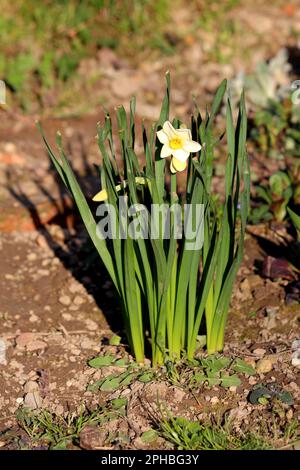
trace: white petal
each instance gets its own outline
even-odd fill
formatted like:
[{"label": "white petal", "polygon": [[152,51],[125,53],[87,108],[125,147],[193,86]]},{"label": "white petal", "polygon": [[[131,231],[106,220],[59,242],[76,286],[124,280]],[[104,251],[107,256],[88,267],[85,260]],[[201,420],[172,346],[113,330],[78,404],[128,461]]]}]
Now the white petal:
[{"label": "white petal", "polygon": [[189,152],[183,149],[175,149],[177,150],[172,150],[172,155],[178,160],[182,162],[184,162],[188,159],[189,155]]},{"label": "white petal", "polygon": [[163,158],[169,157],[172,153],[173,152],[171,148],[166,144],[164,145],[163,146],[161,150],[160,157]]},{"label": "white petal", "polygon": [[201,147],[201,145],[199,143],[192,140],[187,140],[189,141],[185,141],[183,145],[183,149],[189,152],[196,152],[200,151]]},{"label": "white petal", "polygon": [[177,132],[172,125],[170,121],[166,121],[163,125],[163,130],[167,136],[169,140],[176,138],[176,132]]},{"label": "white petal", "polygon": [[[171,161],[171,163],[170,168],[173,173],[177,171],[180,172],[184,170],[187,166],[186,160],[185,162],[183,162],[179,161],[179,160],[174,157],[173,157]],[[176,171],[173,171],[174,170]]]},{"label": "white petal", "polygon": [[182,129],[177,129],[176,132],[183,140],[191,140],[192,138],[190,129],[184,128],[180,128]]},{"label": "white petal", "polygon": [[157,132],[157,137],[159,141],[163,144],[167,144],[169,141],[167,134],[165,133],[163,129],[162,129]]}]

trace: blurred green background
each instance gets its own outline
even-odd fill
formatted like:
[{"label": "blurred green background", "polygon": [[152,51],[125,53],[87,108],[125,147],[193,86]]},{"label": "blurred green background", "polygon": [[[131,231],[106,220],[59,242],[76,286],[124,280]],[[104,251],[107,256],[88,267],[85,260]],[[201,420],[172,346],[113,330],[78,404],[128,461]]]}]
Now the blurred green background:
[{"label": "blurred green background", "polygon": [[[199,28],[215,32],[216,38],[213,58],[221,62],[227,59],[227,54],[223,57],[219,46],[231,42],[232,48],[237,27],[233,19],[219,22],[222,14],[242,3],[238,0],[220,1],[154,0],[46,0],[39,2],[32,0],[1,1],[0,31],[1,37],[0,66],[0,78],[6,82],[12,101],[27,111],[38,105],[44,107],[50,104],[42,100],[47,91],[55,88],[57,93],[61,93],[64,89],[72,87],[79,67],[83,59],[94,57],[97,51],[104,47],[110,48],[133,62],[145,57],[152,58],[175,53],[188,45]],[[178,21],[173,22],[177,12],[181,12],[185,28],[177,28]],[[185,9],[189,14],[188,18],[183,17]]]}]

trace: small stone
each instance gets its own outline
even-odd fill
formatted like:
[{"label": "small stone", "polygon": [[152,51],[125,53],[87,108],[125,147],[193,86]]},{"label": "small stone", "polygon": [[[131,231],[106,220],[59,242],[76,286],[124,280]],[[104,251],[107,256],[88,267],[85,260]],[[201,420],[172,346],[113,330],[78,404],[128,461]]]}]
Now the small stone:
[{"label": "small stone", "polygon": [[36,323],[35,322],[39,321],[39,317],[37,315],[33,314],[29,317],[29,321],[32,323]]},{"label": "small stone", "polygon": [[39,375],[37,374],[36,370],[31,370],[27,375],[27,379],[28,379],[32,381],[37,381],[39,379]]},{"label": "small stone", "polygon": [[9,153],[13,153],[17,151],[17,147],[16,146],[13,142],[6,142],[3,146],[4,151]]},{"label": "small stone", "polygon": [[29,261],[34,261],[38,258],[37,257],[36,253],[31,253],[27,255],[28,262]]},{"label": "small stone", "polygon": [[250,377],[249,378],[249,384],[252,385],[256,384],[257,382],[256,378],[252,376]]},{"label": "small stone", "polygon": [[83,297],[76,295],[78,296],[75,296],[73,303],[78,306],[79,306],[85,303],[85,301]]},{"label": "small stone", "polygon": [[38,275],[42,277],[45,277],[50,275],[50,271],[46,269],[39,269],[37,272]]},{"label": "small stone", "polygon": [[63,313],[62,315],[63,319],[67,321],[71,321],[72,319],[72,315],[69,313]]},{"label": "small stone", "polygon": [[220,402],[219,401],[219,400],[217,396],[213,396],[210,401],[211,401],[211,404],[214,405]]},{"label": "small stone", "polygon": [[22,347],[24,347],[31,342],[36,338],[36,336],[35,334],[30,332],[25,332],[27,333],[22,333],[16,338],[16,342],[17,346]]},{"label": "small stone", "polygon": [[299,391],[299,387],[296,382],[293,382],[293,381],[289,383],[289,387],[293,390],[297,392]]},{"label": "small stone", "polygon": [[69,296],[65,295],[59,297],[59,301],[62,305],[67,306],[69,306],[71,303],[71,298]]},{"label": "small stone", "polygon": [[272,370],[273,366],[273,364],[271,360],[266,358],[267,359],[261,359],[257,362],[256,367],[257,372],[260,373],[264,374],[269,372]]},{"label": "small stone", "polygon": [[72,352],[72,354],[76,355],[80,355],[81,351],[78,349],[74,349],[70,352]]},{"label": "small stone", "polygon": [[7,347],[6,342],[2,339],[0,339],[0,364],[6,365],[7,364],[6,357],[6,351]]},{"label": "small stone", "polygon": [[298,350],[299,351],[295,351],[292,355],[292,365],[296,367],[299,367],[300,365],[300,351]]},{"label": "small stone", "polygon": [[253,353],[257,356],[262,357],[266,354],[266,350],[261,348],[258,348],[254,350]]},{"label": "small stone", "polygon": [[42,403],[42,399],[38,391],[34,391],[36,392],[30,392],[25,395],[24,402],[24,407],[26,407],[32,409],[37,409],[41,407]]},{"label": "small stone", "polygon": [[72,282],[69,286],[69,291],[73,294],[74,294],[78,293],[82,291],[82,285],[78,283],[74,282]]},{"label": "small stone", "polygon": [[236,393],[237,389],[237,386],[230,386],[229,388],[230,392],[235,393]]},{"label": "small stone", "polygon": [[97,427],[88,425],[83,428],[80,434],[80,447],[86,450],[95,450],[103,448],[104,446],[107,435],[106,431]]},{"label": "small stone", "polygon": [[93,331],[97,330],[98,328],[98,326],[96,322],[90,319],[87,319],[86,322],[86,326],[88,330]]},{"label": "small stone", "polygon": [[27,346],[27,350],[32,352],[35,351],[45,349],[47,347],[47,343],[41,340],[37,340],[30,342]]},{"label": "small stone", "polygon": [[286,419],[289,421],[291,421],[293,417],[293,410],[291,409],[289,409],[286,414]]},{"label": "small stone", "polygon": [[295,350],[300,349],[300,339],[296,339],[298,340],[294,340],[291,345],[292,350]]},{"label": "small stone", "polygon": [[16,402],[18,405],[23,404],[24,400],[24,398],[22,397],[18,397],[16,400]]},{"label": "small stone", "polygon": [[78,311],[79,310],[79,306],[75,305],[71,305],[69,308],[70,311]]},{"label": "small stone", "polygon": [[29,393],[39,391],[39,386],[37,382],[30,380],[29,381],[25,383],[24,390],[25,393]]},{"label": "small stone", "polygon": [[59,416],[63,415],[64,413],[64,407],[61,405],[57,405],[57,407],[55,409],[55,414]]}]

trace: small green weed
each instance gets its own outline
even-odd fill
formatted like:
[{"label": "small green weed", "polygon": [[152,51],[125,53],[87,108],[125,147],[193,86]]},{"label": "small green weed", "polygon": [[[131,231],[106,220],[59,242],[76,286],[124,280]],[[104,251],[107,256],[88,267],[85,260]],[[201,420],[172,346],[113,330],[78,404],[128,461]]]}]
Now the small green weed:
[{"label": "small green weed", "polygon": [[112,403],[109,409],[97,409],[93,411],[89,411],[83,406],[79,413],[67,413],[63,416],[57,415],[46,410],[32,410],[25,408],[18,409],[16,413],[16,417],[19,425],[28,435],[33,441],[42,441],[48,444],[50,449],[63,449],[67,448],[68,444],[74,443],[78,443],[80,434],[83,429],[86,425],[98,425],[103,423],[112,417],[112,410],[119,410],[124,404]]}]

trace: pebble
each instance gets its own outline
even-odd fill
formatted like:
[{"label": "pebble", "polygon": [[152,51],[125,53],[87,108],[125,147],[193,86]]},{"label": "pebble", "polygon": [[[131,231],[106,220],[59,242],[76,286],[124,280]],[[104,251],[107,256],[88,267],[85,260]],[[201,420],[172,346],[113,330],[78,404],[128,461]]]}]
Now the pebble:
[{"label": "pebble", "polygon": [[69,290],[72,294],[76,294],[77,293],[82,292],[83,286],[81,284],[74,282],[72,282],[69,286]]},{"label": "pebble", "polygon": [[299,351],[295,351],[292,355],[292,365],[296,367],[299,367],[300,365],[300,351],[298,350]]},{"label": "pebble", "polygon": [[7,364],[6,357],[6,351],[7,347],[6,342],[2,339],[0,339],[0,364],[6,365]]},{"label": "pebble", "polygon": [[45,277],[50,275],[50,271],[46,269],[39,269],[37,272],[38,275],[42,277]]},{"label": "pebble", "polygon": [[69,296],[65,295],[59,297],[59,301],[62,305],[67,306],[69,306],[71,303],[71,298]]},{"label": "pebble", "polygon": [[63,313],[62,315],[63,319],[67,321],[71,321],[72,319],[72,315],[69,313]]},{"label": "pebble", "polygon": [[79,310],[79,306],[77,305],[72,305],[69,307],[70,311],[78,311]]},{"label": "pebble", "polygon": [[42,403],[42,399],[38,391],[34,391],[36,392],[30,392],[25,395],[24,400],[24,407],[32,409],[37,409],[41,407]]},{"label": "pebble", "polygon": [[39,391],[39,386],[37,382],[30,380],[29,381],[25,383],[24,387],[24,391],[25,393],[29,393],[37,391]]},{"label": "pebble", "polygon": [[220,402],[219,401],[219,400],[217,396],[213,396],[210,401],[212,405],[214,405]]},{"label": "pebble", "polygon": [[300,349],[300,339],[296,339],[298,340],[294,340],[291,345],[292,350],[295,350]]},{"label": "pebble", "polygon": [[30,261],[34,261],[38,258],[37,257],[36,253],[31,253],[27,255],[27,260]]},{"label": "pebble", "polygon": [[35,351],[45,349],[47,347],[47,343],[41,340],[37,340],[30,342],[27,346],[27,350],[32,352]]},{"label": "pebble", "polygon": [[79,306],[85,303],[85,301],[83,297],[76,295],[78,296],[75,296],[73,303],[78,306]]},{"label": "pebble", "polygon": [[81,353],[82,352],[78,349],[74,349],[70,352],[75,355],[80,355]]},{"label": "pebble", "polygon": [[258,348],[253,351],[253,352],[256,356],[260,356],[261,357],[265,355],[266,354],[266,350],[261,348]]},{"label": "pebble", "polygon": [[39,321],[39,317],[37,315],[33,314],[32,314],[29,319],[30,322],[33,323]]},{"label": "pebble", "polygon": [[57,405],[55,409],[55,414],[59,416],[63,415],[64,413],[64,407],[61,405]]},{"label": "pebble", "polygon": [[86,425],[80,434],[80,447],[87,450],[95,450],[100,449],[104,446],[106,437],[107,437],[107,431],[98,427],[89,425]]},{"label": "pebble", "polygon": [[22,347],[24,347],[31,342],[36,338],[36,335],[34,333],[28,332],[24,332],[26,333],[22,333],[16,338],[16,342],[17,346]]},{"label": "pebble", "polygon": [[257,372],[262,374],[267,373],[271,371],[273,367],[273,364],[271,360],[266,358],[267,359],[261,359],[257,362],[256,367]]},{"label": "pebble", "polygon": [[88,330],[93,331],[97,330],[98,328],[98,327],[97,323],[90,319],[87,319],[86,322],[86,326]]}]

